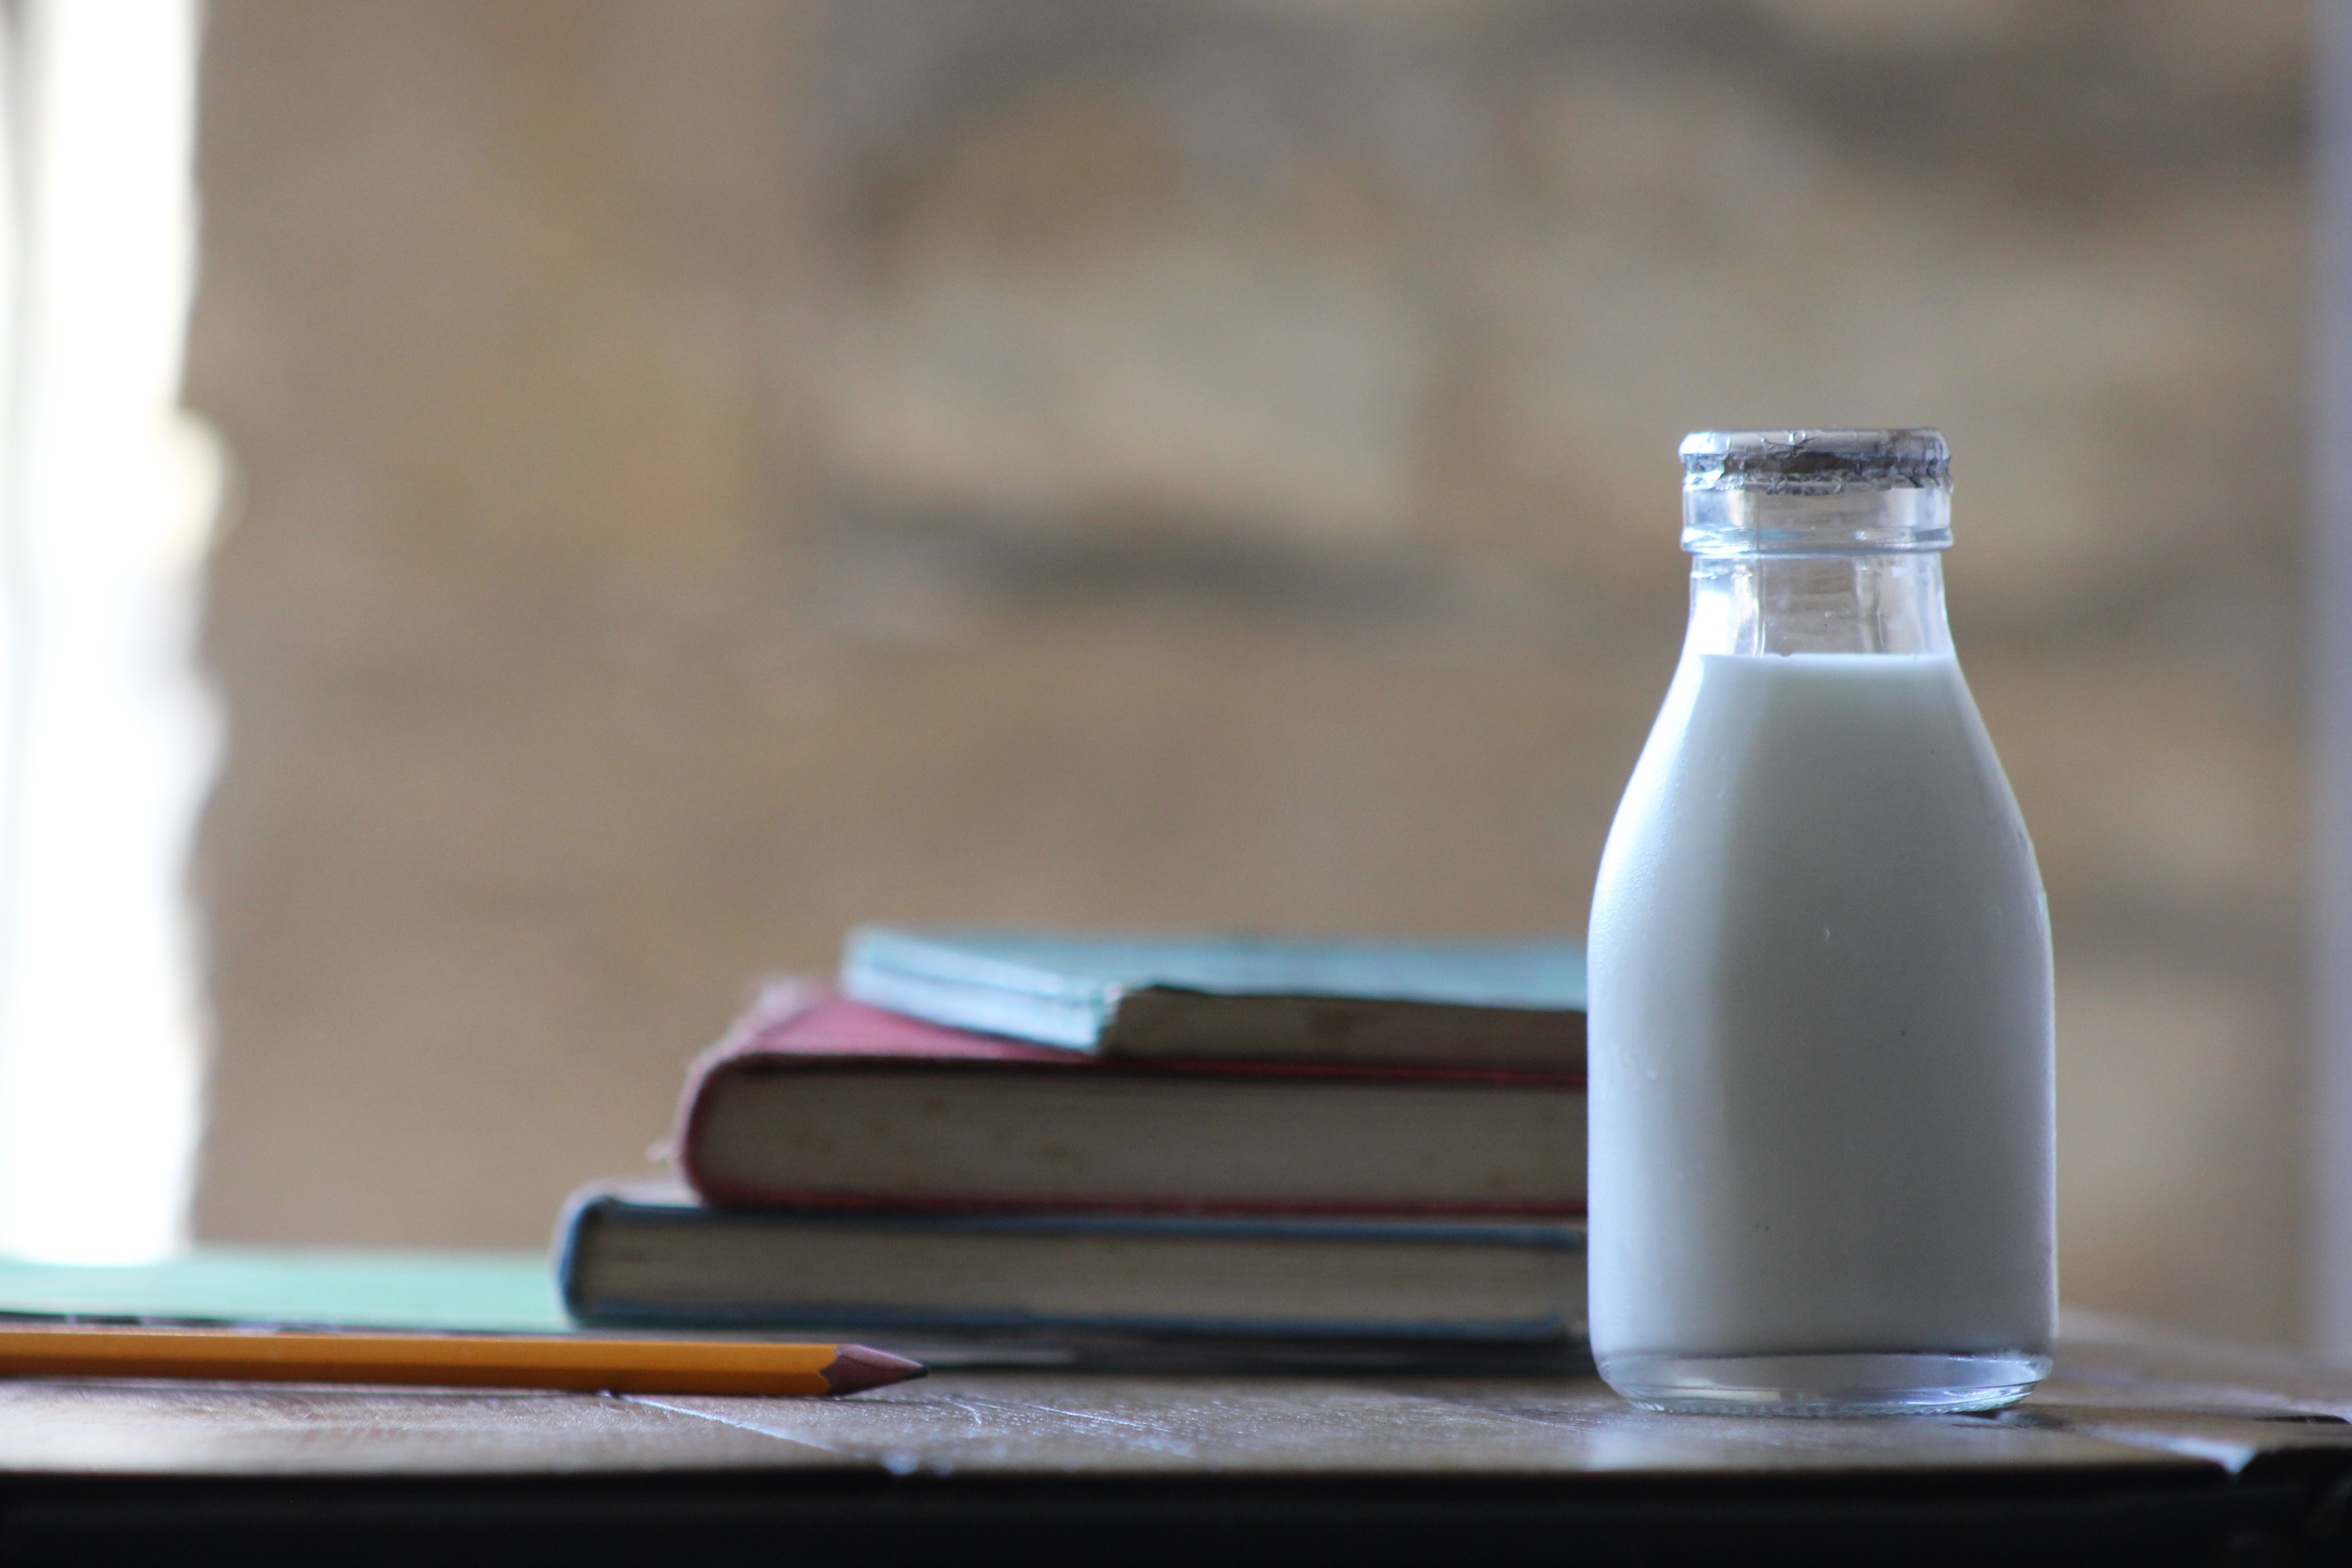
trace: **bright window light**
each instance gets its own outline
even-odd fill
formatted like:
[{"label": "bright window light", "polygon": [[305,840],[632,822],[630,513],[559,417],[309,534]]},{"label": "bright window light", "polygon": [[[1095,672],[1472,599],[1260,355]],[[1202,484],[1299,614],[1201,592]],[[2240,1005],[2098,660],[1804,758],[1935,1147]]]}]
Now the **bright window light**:
[{"label": "bright window light", "polygon": [[199,1131],[204,1014],[184,879],[191,829],[215,758],[215,721],[192,658],[201,569],[217,495],[215,448],[178,406],[181,359],[193,268],[192,131],[198,19],[194,0],[30,0],[10,10],[5,117],[15,179],[5,277],[5,419],[0,419],[0,1252],[66,1262],[131,1262],[165,1255],[184,1246],[192,1161]]}]

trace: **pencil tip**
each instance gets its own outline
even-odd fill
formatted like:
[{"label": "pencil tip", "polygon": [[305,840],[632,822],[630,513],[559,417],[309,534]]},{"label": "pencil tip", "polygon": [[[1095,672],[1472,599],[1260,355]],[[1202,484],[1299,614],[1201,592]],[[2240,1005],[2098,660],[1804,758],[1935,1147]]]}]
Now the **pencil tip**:
[{"label": "pencil tip", "polygon": [[836,1347],[836,1357],[822,1373],[833,1394],[844,1394],[925,1376],[927,1370],[919,1362],[861,1345],[845,1344]]}]

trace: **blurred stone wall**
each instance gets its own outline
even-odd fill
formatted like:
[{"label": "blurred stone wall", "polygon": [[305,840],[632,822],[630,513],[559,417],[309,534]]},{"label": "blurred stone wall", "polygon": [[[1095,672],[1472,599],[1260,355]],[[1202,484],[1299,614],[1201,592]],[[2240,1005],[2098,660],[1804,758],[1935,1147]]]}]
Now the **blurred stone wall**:
[{"label": "blurred stone wall", "polygon": [[208,1239],[531,1244],[575,1181],[635,1165],[664,1128],[678,1069],[762,967],[824,968],[853,918],[1465,932],[1580,927],[1608,816],[1670,670],[1683,613],[1674,442],[1697,426],[1935,423],[1957,450],[1956,632],[2040,846],[2060,943],[2063,1279],[2070,1300],[2272,1340],[2299,1333],[2300,817],[2296,658],[2304,237],[2302,5],[2079,0],[214,0],[203,95],[204,269],[190,391],[236,454],[242,493],[214,570],[208,646],[232,740],[200,855],[220,1028],[198,1226]]}]

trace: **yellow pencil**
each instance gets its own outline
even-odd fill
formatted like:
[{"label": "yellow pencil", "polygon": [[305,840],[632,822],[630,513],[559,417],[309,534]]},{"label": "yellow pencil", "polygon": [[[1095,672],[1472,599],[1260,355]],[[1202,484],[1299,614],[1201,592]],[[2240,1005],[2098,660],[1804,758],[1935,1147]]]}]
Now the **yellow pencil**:
[{"label": "yellow pencil", "polygon": [[850,1393],[923,1375],[920,1363],[863,1346],[726,1341],[214,1329],[154,1329],[44,1325],[0,1325],[0,1377],[106,1377],[496,1387],[658,1394],[825,1395]]}]

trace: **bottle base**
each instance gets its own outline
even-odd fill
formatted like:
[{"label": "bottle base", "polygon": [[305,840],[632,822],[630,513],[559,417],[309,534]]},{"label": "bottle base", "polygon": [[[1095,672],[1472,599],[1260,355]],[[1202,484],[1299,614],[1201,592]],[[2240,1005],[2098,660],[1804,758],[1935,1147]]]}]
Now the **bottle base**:
[{"label": "bottle base", "polygon": [[1875,1352],[1725,1356],[1638,1352],[1598,1357],[1601,1378],[1637,1408],[1687,1414],[1826,1416],[1962,1413],[2000,1408],[2024,1397],[2049,1373],[2049,1355],[2021,1351],[1978,1352]]}]

